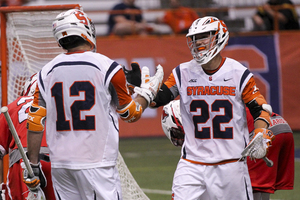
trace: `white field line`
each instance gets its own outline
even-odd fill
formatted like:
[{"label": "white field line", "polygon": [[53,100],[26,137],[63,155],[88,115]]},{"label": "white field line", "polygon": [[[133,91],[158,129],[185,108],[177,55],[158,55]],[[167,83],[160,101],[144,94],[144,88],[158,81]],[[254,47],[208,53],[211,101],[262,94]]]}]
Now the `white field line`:
[{"label": "white field line", "polygon": [[171,195],[172,193],[172,191],[165,190],[151,189],[150,189],[140,188],[144,191],[142,192],[149,193],[158,194]]},{"label": "white field line", "polygon": [[[161,194],[166,195],[171,195],[172,193],[172,191],[164,190],[152,189],[140,188],[142,189],[144,193]],[[272,200],[284,200],[282,199],[269,199]]]}]

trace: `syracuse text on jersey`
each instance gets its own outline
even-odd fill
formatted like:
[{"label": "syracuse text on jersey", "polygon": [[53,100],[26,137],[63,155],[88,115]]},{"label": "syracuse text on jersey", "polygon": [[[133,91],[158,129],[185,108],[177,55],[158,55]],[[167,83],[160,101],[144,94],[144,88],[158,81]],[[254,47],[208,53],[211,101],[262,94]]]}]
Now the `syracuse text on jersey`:
[{"label": "syracuse text on jersey", "polygon": [[189,96],[194,95],[227,95],[234,96],[236,95],[235,90],[236,92],[236,87],[222,86],[191,86],[187,87],[187,95]]}]

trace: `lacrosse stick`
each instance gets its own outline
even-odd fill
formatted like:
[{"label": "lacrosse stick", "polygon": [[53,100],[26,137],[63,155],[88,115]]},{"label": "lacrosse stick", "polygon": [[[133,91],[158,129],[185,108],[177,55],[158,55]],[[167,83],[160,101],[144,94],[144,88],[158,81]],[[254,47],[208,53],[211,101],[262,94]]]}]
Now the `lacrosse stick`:
[{"label": "lacrosse stick", "polygon": [[[263,141],[263,133],[259,132],[256,136],[247,146],[243,151],[242,154],[241,152],[242,157],[241,159],[248,156],[251,156],[254,151],[258,151],[259,154],[265,154],[266,149],[265,151],[264,147],[262,148],[261,149],[261,145]],[[269,160],[266,156],[262,157],[262,158],[265,162],[268,167],[272,167],[273,165],[273,161]]]},{"label": "lacrosse stick", "polygon": [[[14,138],[16,144],[24,162],[27,170],[28,170],[28,174],[32,177],[34,177],[35,176],[31,166],[28,159],[26,155],[23,147],[17,134],[16,130],[8,112],[8,107],[5,106],[1,108],[1,113],[3,113],[5,117],[8,124],[10,130]],[[36,190],[37,191],[30,191],[27,198],[29,200],[46,200],[44,193],[40,187],[39,185]]]},{"label": "lacrosse stick", "polygon": [[268,167],[272,167],[273,165],[273,161],[269,159],[268,159],[266,156],[262,158],[265,162]]}]

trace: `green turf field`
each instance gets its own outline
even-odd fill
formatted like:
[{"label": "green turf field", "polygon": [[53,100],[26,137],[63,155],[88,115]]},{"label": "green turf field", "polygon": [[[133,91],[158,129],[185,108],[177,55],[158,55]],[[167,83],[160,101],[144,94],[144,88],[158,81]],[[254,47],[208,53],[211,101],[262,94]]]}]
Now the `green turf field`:
[{"label": "green turf field", "polygon": [[[177,163],[180,157],[180,149],[172,145],[166,137],[162,137],[160,138],[140,138],[120,139],[120,151],[129,169],[139,185],[145,192],[146,195],[152,200],[171,200],[171,189],[173,174],[176,168]],[[299,159],[295,161],[295,181],[294,190],[278,191],[273,195],[271,195],[271,199],[276,200],[300,200],[300,163]],[[294,134],[295,142],[295,148],[300,149],[300,132]]]}]

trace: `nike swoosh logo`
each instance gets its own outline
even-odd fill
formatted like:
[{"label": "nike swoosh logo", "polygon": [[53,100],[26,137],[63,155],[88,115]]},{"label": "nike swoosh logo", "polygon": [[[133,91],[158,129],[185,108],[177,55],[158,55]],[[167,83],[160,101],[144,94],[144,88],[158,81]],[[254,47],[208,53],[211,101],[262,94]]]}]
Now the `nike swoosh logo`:
[{"label": "nike swoosh logo", "polygon": [[224,77],[224,81],[228,81],[232,79],[233,78],[225,79]]}]

